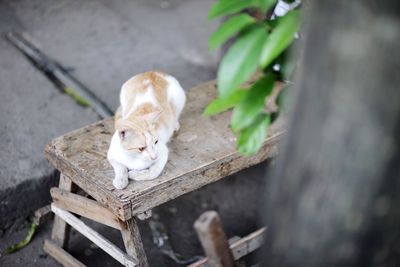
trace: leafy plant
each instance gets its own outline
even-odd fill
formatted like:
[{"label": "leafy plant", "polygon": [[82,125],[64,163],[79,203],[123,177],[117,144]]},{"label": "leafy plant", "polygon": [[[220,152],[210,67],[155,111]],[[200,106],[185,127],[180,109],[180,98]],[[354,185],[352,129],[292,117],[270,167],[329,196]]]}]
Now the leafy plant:
[{"label": "leafy plant", "polygon": [[[265,108],[265,100],[272,92],[276,81],[281,77],[287,77],[287,69],[292,69],[291,64],[281,61],[286,58],[282,56],[292,43],[300,24],[300,10],[292,10],[282,17],[272,20],[264,16],[258,19],[242,12],[249,9],[258,14],[266,14],[276,5],[276,0],[220,0],[211,7],[209,14],[209,19],[224,16],[231,15],[209,39],[209,49],[215,49],[233,37],[238,36],[222,59],[218,70],[217,79],[218,97],[208,105],[204,112],[205,115],[214,115],[234,107],[231,120],[231,128],[237,136],[237,150],[244,155],[253,155],[260,149],[266,137],[268,128],[272,120],[271,115]],[[255,83],[248,88],[239,87],[256,73],[258,69],[262,70],[262,74]],[[282,73],[273,70],[273,66],[277,63],[283,64],[280,69]]]},{"label": "leafy plant", "polygon": [[32,222],[32,223],[28,232],[24,239],[17,243],[5,249],[5,254],[10,254],[15,252],[27,246],[31,241],[36,231],[38,225],[36,222]]}]

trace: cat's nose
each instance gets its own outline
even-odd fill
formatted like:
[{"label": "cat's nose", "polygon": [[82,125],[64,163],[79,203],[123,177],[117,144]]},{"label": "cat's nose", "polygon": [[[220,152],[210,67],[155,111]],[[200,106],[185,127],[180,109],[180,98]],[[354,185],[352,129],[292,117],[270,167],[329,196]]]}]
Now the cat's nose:
[{"label": "cat's nose", "polygon": [[154,154],[151,154],[149,155],[151,160],[155,160],[159,157],[158,156]]}]

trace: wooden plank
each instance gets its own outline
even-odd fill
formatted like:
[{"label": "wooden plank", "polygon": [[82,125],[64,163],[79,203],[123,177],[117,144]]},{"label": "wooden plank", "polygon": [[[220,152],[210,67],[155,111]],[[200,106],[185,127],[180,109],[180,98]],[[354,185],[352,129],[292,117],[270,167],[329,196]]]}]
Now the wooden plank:
[{"label": "wooden plank", "polygon": [[149,266],[147,261],[147,257],[145,253],[139,229],[135,218],[134,217],[129,220],[125,222],[121,221],[121,232],[127,254],[139,260],[139,266],[144,267]]},{"label": "wooden plank", "polygon": [[63,209],[68,211],[90,219],[103,224],[107,225],[116,229],[120,230],[119,219],[108,209],[101,205],[95,201],[79,195],[75,194],[56,188],[52,188],[50,191],[54,203],[59,207]]},{"label": "wooden plank", "polygon": [[71,255],[52,241],[50,240],[45,240],[43,250],[52,257],[58,262],[62,265],[66,267],[84,267],[86,266]]},{"label": "wooden plank", "polygon": [[207,256],[208,260],[208,265],[211,267],[231,267],[235,266],[233,255],[228,242],[224,231],[222,227],[220,219],[216,211],[207,211],[202,214],[196,221],[194,224],[195,229],[202,245],[204,251]]},{"label": "wooden plank", "polygon": [[[63,248],[67,249],[68,245],[70,230],[70,226],[65,223],[65,221],[61,220],[59,217],[55,216],[52,231],[51,238],[56,244],[62,248]],[[61,173],[60,175],[59,188],[67,191],[71,191],[75,189],[72,181],[67,177]]]},{"label": "wooden plank", "polygon": [[[235,261],[249,254],[259,248],[264,242],[265,237],[266,227],[264,227],[234,242],[229,246],[231,250]],[[194,267],[207,266],[208,260],[208,258],[204,258],[188,266],[189,267]]]},{"label": "wooden plank", "polygon": [[50,205],[45,205],[47,206],[44,206],[35,211],[33,221],[38,225],[40,225],[46,221],[49,220],[55,216],[52,215],[55,215],[51,212],[51,208]]},{"label": "wooden plank", "polygon": [[108,254],[119,262],[125,266],[131,267],[138,266],[138,261],[131,256],[125,253],[97,232],[88,226],[82,221],[67,211],[63,210],[54,204],[51,204],[51,208],[53,212],[76,230],[86,237]]},{"label": "wooden plank", "polygon": [[149,211],[146,211],[142,213],[138,213],[136,216],[137,218],[141,220],[145,220],[151,217],[152,215],[152,210],[147,210]]},{"label": "wooden plank", "polygon": [[114,173],[106,158],[107,152],[114,129],[113,119],[107,119],[67,134],[53,140],[46,148],[46,157],[57,169],[73,178],[75,182],[99,202],[108,207],[122,220],[126,221],[138,213],[142,213],[179,196],[190,192],[215,181],[261,162],[277,154],[277,144],[283,132],[283,127],[272,126],[268,137],[259,153],[252,157],[244,157],[237,153],[235,146],[236,140],[229,127],[231,111],[212,117],[206,117],[202,115],[204,108],[216,95],[215,82],[209,82],[191,89],[187,94],[187,104],[182,114],[180,131],[172,139],[168,146],[170,151],[169,159],[164,170],[159,178],[149,181],[131,181],[125,190],[115,190],[112,184]]},{"label": "wooden plank", "polygon": [[234,256],[234,259],[237,260],[259,248],[263,243],[264,241],[264,235],[266,230],[266,226],[242,238],[236,242],[233,243],[230,247]]}]

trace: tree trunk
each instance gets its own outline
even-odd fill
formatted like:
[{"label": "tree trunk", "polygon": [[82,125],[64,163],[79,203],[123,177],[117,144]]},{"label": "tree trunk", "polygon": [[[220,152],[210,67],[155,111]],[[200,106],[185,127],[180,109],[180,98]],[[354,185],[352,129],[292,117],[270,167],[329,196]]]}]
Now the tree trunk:
[{"label": "tree trunk", "polygon": [[310,1],[305,30],[303,59],[294,90],[295,94],[288,133],[274,175],[270,177],[265,212],[266,223],[269,228],[266,247],[265,266],[400,266],[400,45],[400,1],[375,1],[371,0],[337,1],[332,0],[320,1]]}]

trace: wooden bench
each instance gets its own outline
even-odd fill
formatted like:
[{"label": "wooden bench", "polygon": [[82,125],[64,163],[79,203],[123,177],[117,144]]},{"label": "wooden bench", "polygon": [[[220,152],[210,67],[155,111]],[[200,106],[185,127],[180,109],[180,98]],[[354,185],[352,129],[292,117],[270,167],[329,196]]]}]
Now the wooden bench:
[{"label": "wooden bench", "polygon": [[[231,112],[226,112],[217,116],[207,118],[202,115],[204,108],[216,95],[215,82],[209,82],[193,88],[187,94],[187,103],[181,118],[181,129],[169,144],[170,152],[168,163],[159,178],[149,181],[130,181],[127,189],[117,190],[112,186],[113,169],[106,159],[106,155],[113,132],[113,120],[110,118],[66,134],[53,140],[46,146],[45,153],[48,161],[61,172],[59,188],[52,188],[51,193],[53,199],[52,210],[56,215],[52,233],[52,240],[45,241],[45,250],[65,266],[84,266],[65,251],[68,242],[69,226],[73,227],[125,266],[148,266],[136,220],[151,217],[151,209],[161,204],[202,187],[241,170],[261,162],[277,153],[277,142],[284,131],[279,127],[271,128],[269,136],[265,141],[261,150],[253,157],[242,157],[235,149],[236,140],[229,127]],[[125,244],[126,254],[92,229],[71,213],[79,215],[120,230]],[[76,194],[76,187],[80,188],[92,198]]]}]

